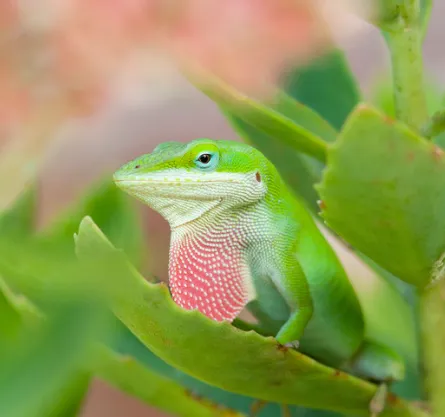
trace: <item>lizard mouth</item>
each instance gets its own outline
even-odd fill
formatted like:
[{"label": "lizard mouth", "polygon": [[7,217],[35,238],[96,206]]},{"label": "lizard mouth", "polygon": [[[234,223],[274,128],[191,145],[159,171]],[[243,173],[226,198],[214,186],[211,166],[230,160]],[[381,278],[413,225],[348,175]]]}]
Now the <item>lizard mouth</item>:
[{"label": "lizard mouth", "polygon": [[156,181],[134,180],[120,180],[115,182],[117,186],[127,193],[143,200],[154,197],[155,198],[170,199],[172,201],[176,200],[179,204],[186,201],[200,201],[204,202],[215,201],[220,202],[223,200],[223,196],[210,195],[203,193],[181,193],[181,191],[192,190],[205,187],[205,183],[193,182],[180,182]]},{"label": "lizard mouth", "polygon": [[146,178],[142,179],[124,179],[114,178],[114,183],[124,185],[139,184],[150,184],[157,185],[162,184],[175,186],[191,184],[196,185],[196,184],[203,185],[210,183],[228,183],[226,182],[241,184],[241,181],[233,180],[211,179],[205,179],[205,180],[198,178],[195,179],[191,177],[186,178],[164,179],[150,179]]}]

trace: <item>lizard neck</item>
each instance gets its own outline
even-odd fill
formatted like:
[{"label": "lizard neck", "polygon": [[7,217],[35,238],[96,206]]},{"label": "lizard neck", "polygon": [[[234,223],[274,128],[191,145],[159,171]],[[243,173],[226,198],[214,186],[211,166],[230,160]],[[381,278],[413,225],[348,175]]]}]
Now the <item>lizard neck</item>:
[{"label": "lizard neck", "polygon": [[172,230],[169,267],[169,285],[174,301],[183,308],[190,310],[197,310],[212,319],[218,321],[232,321],[250,300],[254,298],[254,293],[245,252],[250,233],[254,228],[249,216],[242,213],[226,215],[221,213],[211,218],[203,218]]}]

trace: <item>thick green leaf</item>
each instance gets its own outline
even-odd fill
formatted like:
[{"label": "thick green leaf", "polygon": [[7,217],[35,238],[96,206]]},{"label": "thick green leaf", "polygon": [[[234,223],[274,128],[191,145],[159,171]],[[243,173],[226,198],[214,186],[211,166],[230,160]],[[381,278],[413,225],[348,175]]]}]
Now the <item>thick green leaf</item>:
[{"label": "thick green leaf", "polygon": [[353,245],[393,274],[410,283],[420,286],[427,284],[434,266],[445,250],[445,218],[442,214],[445,210],[445,162],[442,151],[436,146],[417,136],[405,126],[390,119],[368,107],[360,106],[350,118],[338,141],[329,154],[329,163],[319,190],[323,203],[323,216],[331,227]]},{"label": "thick green leaf", "polygon": [[92,366],[97,376],[115,386],[128,394],[132,395],[157,408],[177,416],[188,417],[240,417],[244,415],[233,410],[225,409],[205,399],[193,396],[191,392],[175,382],[151,370],[131,357],[120,355],[106,348],[99,348],[92,362]]},{"label": "thick green leaf", "polygon": [[70,207],[39,235],[49,242],[53,241],[59,246],[63,244],[73,251],[73,236],[77,230],[79,222],[86,215],[91,216],[104,232],[114,245],[124,250],[135,265],[141,265],[145,250],[143,231],[134,201],[118,189],[111,180],[108,178],[99,184],[93,187],[82,197],[81,201]]},{"label": "thick green leaf", "polygon": [[289,95],[305,105],[311,108],[332,125],[335,129],[340,129],[351,111],[356,106],[360,99],[360,94],[357,83],[348,66],[343,52],[339,50],[334,50],[329,53],[319,58],[306,67],[298,68],[287,76],[284,82],[284,89]]},{"label": "thick green leaf", "polygon": [[[175,367],[201,380],[229,391],[273,402],[294,404],[309,407],[343,412],[358,415],[368,416],[368,405],[376,390],[374,385],[323,365],[295,351],[278,345],[273,338],[265,338],[253,332],[244,332],[226,323],[214,322],[196,311],[184,311],[173,302],[165,286],[152,284],[145,281],[120,253],[114,249],[90,218],[84,218],[75,242],[78,255],[83,261],[100,263],[108,279],[110,302],[117,317],[125,323],[132,332],[158,356]],[[410,415],[422,413],[401,400],[395,400],[388,404],[385,415]]]},{"label": "thick green leaf", "polygon": [[[309,109],[299,103],[294,102],[283,94],[279,94],[274,101],[263,103],[243,95],[228,85],[216,82],[204,85],[196,83],[203,91],[225,111],[235,116],[254,128],[270,137],[280,141],[288,146],[313,157],[321,161],[325,161],[326,144],[320,136],[321,131],[327,136],[332,130],[327,123]],[[293,117],[294,112],[298,114],[300,119]],[[308,126],[317,128],[311,130]],[[301,119],[305,121],[300,123]]]},{"label": "thick green leaf", "polygon": [[[256,399],[226,391],[203,382],[169,365],[154,354],[145,346],[119,321],[115,329],[115,337],[111,346],[122,355],[134,357],[142,364],[170,379],[175,381],[201,397],[207,398],[218,404],[222,404],[230,408],[235,409],[243,413],[249,414]],[[337,415],[336,413],[322,410],[305,409],[300,407],[290,406],[290,417],[332,417]],[[282,417],[282,411],[278,404],[269,403],[258,413],[258,417]]]}]

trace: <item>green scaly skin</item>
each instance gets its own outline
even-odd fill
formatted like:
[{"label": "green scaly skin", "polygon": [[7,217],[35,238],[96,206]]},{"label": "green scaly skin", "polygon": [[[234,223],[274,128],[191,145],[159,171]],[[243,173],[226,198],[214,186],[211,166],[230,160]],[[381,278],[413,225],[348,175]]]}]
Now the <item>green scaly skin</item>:
[{"label": "green scaly skin", "polygon": [[365,325],[361,307],[352,286],[335,254],[304,207],[290,192],[273,165],[257,150],[248,145],[230,141],[215,141],[208,139],[199,139],[186,144],[168,142],[160,145],[150,154],[144,155],[125,165],[115,173],[114,180],[123,190],[147,204],[166,218],[172,229],[169,270],[172,295],[176,302],[186,308],[196,308],[213,319],[232,321],[245,305],[258,318],[259,326],[264,332],[274,335],[279,343],[286,344],[298,341],[301,351],[329,365],[348,369],[368,378],[385,381],[403,378],[404,366],[396,353],[365,339]]}]

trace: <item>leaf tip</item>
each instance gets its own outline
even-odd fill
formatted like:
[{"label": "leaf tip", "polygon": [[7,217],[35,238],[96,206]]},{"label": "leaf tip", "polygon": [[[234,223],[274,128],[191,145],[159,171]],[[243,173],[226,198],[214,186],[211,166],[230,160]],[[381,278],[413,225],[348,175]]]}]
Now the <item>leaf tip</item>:
[{"label": "leaf tip", "polygon": [[83,217],[83,218],[80,223],[79,228],[79,232],[86,227],[90,227],[95,224],[91,216],[86,215],[88,216]]},{"label": "leaf tip", "polygon": [[359,103],[351,113],[350,118],[360,117],[361,118],[368,116],[369,117],[377,117],[381,118],[382,117],[387,118],[393,120],[393,119],[383,115],[381,112],[374,107],[366,103]]}]

